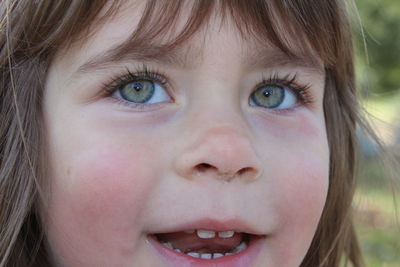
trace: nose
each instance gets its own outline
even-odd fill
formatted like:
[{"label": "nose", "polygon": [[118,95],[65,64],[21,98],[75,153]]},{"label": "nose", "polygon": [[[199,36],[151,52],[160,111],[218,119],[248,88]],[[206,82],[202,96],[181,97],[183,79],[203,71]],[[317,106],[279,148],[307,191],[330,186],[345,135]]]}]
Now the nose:
[{"label": "nose", "polygon": [[204,131],[202,134],[197,134],[193,142],[186,147],[176,160],[175,165],[177,171],[179,175],[188,179],[199,179],[208,177],[228,182],[234,179],[241,179],[242,181],[249,182],[256,180],[262,174],[262,166],[260,160],[251,144],[250,139],[237,131],[231,127],[218,127]]}]

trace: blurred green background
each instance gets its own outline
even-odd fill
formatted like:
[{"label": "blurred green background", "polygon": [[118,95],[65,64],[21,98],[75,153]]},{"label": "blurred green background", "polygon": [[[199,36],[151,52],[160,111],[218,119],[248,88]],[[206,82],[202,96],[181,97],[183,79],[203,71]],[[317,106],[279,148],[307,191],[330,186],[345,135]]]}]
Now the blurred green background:
[{"label": "blurred green background", "polygon": [[[357,54],[356,62],[358,82],[363,101],[363,106],[370,115],[370,121],[375,130],[384,143],[386,149],[400,160],[400,42],[400,0],[355,0],[359,12],[353,12],[354,37]],[[400,199],[400,182],[399,174],[391,173],[391,168],[384,164],[391,164],[388,159],[383,159],[376,144],[372,142],[368,142],[368,138],[364,136],[359,139],[362,146],[363,156],[360,164],[359,185],[354,203],[356,214],[356,226],[367,267],[400,267],[400,221],[396,212],[396,199]],[[393,168],[399,167],[392,163]],[[363,30],[361,31],[360,20]]]}]

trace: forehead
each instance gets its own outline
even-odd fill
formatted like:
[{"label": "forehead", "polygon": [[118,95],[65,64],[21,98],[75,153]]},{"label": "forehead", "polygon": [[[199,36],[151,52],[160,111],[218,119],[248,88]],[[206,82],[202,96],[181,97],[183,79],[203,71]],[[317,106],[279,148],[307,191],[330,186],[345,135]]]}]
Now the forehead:
[{"label": "forehead", "polygon": [[[263,67],[272,63],[283,65],[299,65],[317,71],[323,71],[323,64],[308,44],[301,44],[292,38],[286,38],[290,50],[286,51],[275,45],[267,38],[259,38],[250,31],[246,32],[239,27],[232,16],[220,11],[217,7],[201,20],[190,21],[194,8],[186,3],[179,7],[180,12],[172,13],[178,6],[163,11],[156,9],[164,6],[153,6],[149,16],[149,7],[145,1],[130,1],[120,6],[110,17],[98,24],[94,24],[90,38],[84,38],[60,53],[63,55],[71,53],[77,55],[77,50],[85,51],[85,55],[73,61],[81,63],[77,72],[85,72],[94,68],[106,68],[108,64],[126,60],[153,61],[185,68],[192,68],[201,64],[210,44],[222,52],[228,48],[236,48],[237,55],[244,64],[255,67]],[[162,23],[156,18],[163,15],[175,17]],[[84,57],[85,62],[81,62]]]}]

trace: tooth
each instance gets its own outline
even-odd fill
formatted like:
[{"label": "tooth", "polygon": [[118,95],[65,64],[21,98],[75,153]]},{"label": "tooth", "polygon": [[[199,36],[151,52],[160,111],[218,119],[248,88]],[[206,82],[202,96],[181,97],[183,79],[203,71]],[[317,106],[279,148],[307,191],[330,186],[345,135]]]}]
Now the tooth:
[{"label": "tooth", "polygon": [[179,249],[173,249],[176,251],[181,253],[183,252]]},{"label": "tooth", "polygon": [[201,238],[210,239],[208,238],[213,238],[215,237],[215,233],[214,231],[204,230],[197,230],[197,236]]},{"label": "tooth", "polygon": [[189,253],[186,254],[188,255],[196,258],[200,258],[200,254],[198,253],[193,252],[189,252]]},{"label": "tooth", "polygon": [[233,236],[235,232],[233,231],[227,231],[223,232],[218,232],[218,236],[221,238],[229,238]]},{"label": "tooth", "polygon": [[244,241],[242,242],[231,252],[235,254],[236,253],[238,253],[246,249],[247,247],[246,241],[245,243]]},{"label": "tooth", "polygon": [[213,259],[219,258],[224,256],[224,254],[220,253],[214,253],[213,255]]},{"label": "tooth", "polygon": [[239,252],[244,250],[248,247],[247,246],[246,242],[242,242],[237,248],[237,252]]},{"label": "tooth", "polygon": [[204,259],[211,259],[212,258],[212,254],[207,253],[204,253],[200,254],[200,257]]},{"label": "tooth", "polygon": [[246,249],[247,247],[246,242],[242,241],[244,242],[240,243],[234,250],[230,251],[235,254],[235,253],[239,253],[241,251]]},{"label": "tooth", "polygon": [[195,232],[195,230],[185,230],[184,233],[186,233],[191,234]]},{"label": "tooth", "polygon": [[168,242],[164,243],[161,243],[168,248],[173,249],[172,244]]}]

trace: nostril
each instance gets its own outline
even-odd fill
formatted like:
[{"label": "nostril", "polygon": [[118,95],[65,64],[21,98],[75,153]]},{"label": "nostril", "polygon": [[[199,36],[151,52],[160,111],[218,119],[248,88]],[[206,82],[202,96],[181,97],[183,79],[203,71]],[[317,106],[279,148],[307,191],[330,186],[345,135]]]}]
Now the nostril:
[{"label": "nostril", "polygon": [[227,171],[228,172],[223,172],[213,165],[208,163],[203,162],[203,163],[198,164],[195,166],[195,170],[196,170],[198,174],[205,175],[208,173],[213,173],[217,176],[224,179],[225,180],[231,180],[235,177],[240,177],[243,179],[248,180],[252,180],[258,176],[258,172],[257,169],[250,167],[245,167],[233,172]]},{"label": "nostril", "polygon": [[248,181],[251,181],[255,179],[260,175],[259,171],[255,168],[249,167],[248,167],[240,169],[237,173],[239,177],[240,176],[243,180],[244,179]]},{"label": "nostril", "polygon": [[247,167],[245,168],[243,168],[238,171],[238,175],[242,175],[246,173],[249,173],[254,171],[253,168]]},{"label": "nostril", "polygon": [[198,164],[196,167],[197,171],[201,172],[205,172],[209,170],[215,169],[216,171],[216,168],[210,164],[206,163],[200,163],[202,164]]}]

